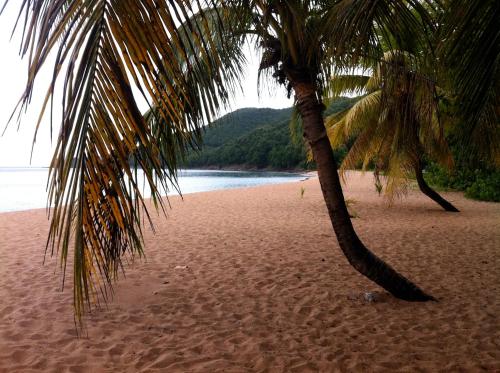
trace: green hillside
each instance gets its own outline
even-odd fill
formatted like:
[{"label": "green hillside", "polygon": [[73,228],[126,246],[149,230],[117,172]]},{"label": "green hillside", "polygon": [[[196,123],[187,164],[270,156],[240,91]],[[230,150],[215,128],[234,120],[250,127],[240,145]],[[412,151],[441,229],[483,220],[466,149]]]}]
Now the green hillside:
[{"label": "green hillside", "polygon": [[207,147],[217,147],[225,144],[232,140],[236,139],[253,131],[257,128],[270,124],[288,120],[291,116],[292,108],[281,109],[259,108],[243,108],[225,115],[212,124],[203,135],[203,145]]},{"label": "green hillside", "polygon": [[[201,151],[189,153],[186,163],[187,168],[234,168],[304,169],[314,166],[306,163],[306,151],[302,141],[295,142],[291,140],[289,125],[293,109],[276,109],[245,108],[236,111],[222,117],[206,130],[203,136],[203,147]],[[345,109],[354,103],[356,99],[342,98],[333,102],[326,110],[326,115]],[[344,152],[340,151],[338,156],[342,157]]]}]

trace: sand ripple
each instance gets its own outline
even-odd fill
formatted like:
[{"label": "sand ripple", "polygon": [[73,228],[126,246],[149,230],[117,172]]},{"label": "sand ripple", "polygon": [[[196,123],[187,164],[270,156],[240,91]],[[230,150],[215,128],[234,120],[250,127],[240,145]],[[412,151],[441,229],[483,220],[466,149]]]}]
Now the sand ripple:
[{"label": "sand ripple", "polygon": [[[147,372],[336,372],[377,372],[398,371],[415,372],[500,371],[500,204],[469,201],[456,192],[445,195],[463,211],[458,214],[446,213],[416,191],[403,201],[388,209],[374,191],[370,176],[353,173],[349,178],[346,196],[356,200],[354,224],[361,237],[370,248],[439,299],[439,303],[413,304],[396,300],[354,272],[340,252],[332,232],[316,178],[305,182],[187,195],[184,202],[173,197],[169,219],[157,218],[157,234],[146,233],[147,261],[135,263],[116,287],[115,299],[107,307],[86,317],[88,338],[76,338],[72,315],[70,287],[60,292],[60,272],[53,259],[41,266],[48,225],[43,210],[0,214],[0,371],[11,372]],[[375,292],[376,302],[365,302],[364,292]],[[300,197],[300,187],[305,187],[304,199]]]}]

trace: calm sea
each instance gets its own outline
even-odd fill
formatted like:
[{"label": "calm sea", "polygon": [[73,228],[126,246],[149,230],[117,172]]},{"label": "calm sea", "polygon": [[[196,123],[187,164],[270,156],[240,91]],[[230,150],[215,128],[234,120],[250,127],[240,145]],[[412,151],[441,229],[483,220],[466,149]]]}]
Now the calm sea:
[{"label": "calm sea", "polygon": [[[303,174],[280,172],[223,171],[213,170],[181,170],[179,178],[179,185],[183,194],[225,189],[238,188],[297,181],[307,177]],[[46,189],[48,172],[47,168],[0,168],[0,212],[15,211],[46,207],[47,194]],[[146,189],[145,196],[149,196]],[[177,194],[173,192],[169,194]]]}]

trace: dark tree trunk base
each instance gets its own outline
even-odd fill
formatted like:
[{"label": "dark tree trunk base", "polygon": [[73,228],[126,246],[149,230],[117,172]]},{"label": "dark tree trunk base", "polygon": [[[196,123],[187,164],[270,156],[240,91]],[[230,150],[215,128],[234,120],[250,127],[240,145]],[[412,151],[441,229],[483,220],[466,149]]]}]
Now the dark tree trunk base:
[{"label": "dark tree trunk base", "polygon": [[437,301],[437,299],[426,293],[408,279],[397,272],[389,265],[379,258],[365,247],[362,242],[358,239],[357,245],[353,248],[341,247],[349,262],[356,270],[389,292],[395,297],[402,300],[415,302],[432,301]]},{"label": "dark tree trunk base", "polygon": [[423,176],[422,166],[420,164],[415,168],[415,172],[418,185],[421,192],[430,198],[441,206],[445,211],[450,212],[459,212],[459,210],[452,204],[445,199],[429,186],[426,182]]}]

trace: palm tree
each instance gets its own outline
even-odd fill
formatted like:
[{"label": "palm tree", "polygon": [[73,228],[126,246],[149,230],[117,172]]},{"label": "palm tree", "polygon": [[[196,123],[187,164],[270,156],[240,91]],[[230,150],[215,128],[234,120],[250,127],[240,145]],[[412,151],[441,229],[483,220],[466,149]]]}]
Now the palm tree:
[{"label": "palm tree", "polygon": [[[53,81],[48,90],[46,99],[52,110],[54,90],[60,74],[64,74],[61,127],[50,171],[49,198],[53,204],[48,249],[59,250],[64,267],[71,247],[74,253],[74,294],[76,314],[80,316],[93,297],[101,293],[104,299],[121,266],[125,253],[142,255],[141,217],[143,212],[149,217],[139,186],[136,166],[142,168],[157,208],[163,208],[160,189],[167,189],[169,180],[175,184],[178,161],[186,148],[198,145],[200,131],[204,123],[211,120],[228,101],[239,80],[244,60],[241,51],[245,42],[250,40],[263,49],[261,68],[295,95],[295,103],[303,123],[304,133],[316,162],[323,196],[341,249],[354,268],[399,298],[410,301],[425,301],[434,299],[400,274],[366,248],[354,230],[345,203],[336,164],[326,132],[323,116],[323,92],[334,66],[358,64],[363,60],[381,57],[377,34],[387,32],[393,35],[407,34],[410,29],[415,37],[426,36],[422,30],[431,26],[427,11],[418,0],[349,1],[343,0],[312,1],[308,0],[269,1],[261,0],[211,0],[206,2],[178,0],[22,0],[20,18],[25,19],[21,52],[29,58],[28,84],[20,103],[22,110],[29,104],[35,79],[51,52],[55,55]],[[139,111],[132,84],[151,105],[148,122]]]},{"label": "palm tree", "polygon": [[427,184],[423,176],[423,159],[424,153],[446,167],[451,168],[453,164],[453,159],[445,139],[443,126],[439,114],[435,83],[427,76],[420,73],[415,57],[407,52],[394,50],[385,52],[383,59],[375,65],[371,76],[359,75],[337,75],[332,78],[331,91],[336,95],[348,92],[367,92],[352,108],[341,113],[327,117],[326,122],[331,143],[335,149],[350,140],[356,138],[340,168],[341,172],[355,167],[362,162],[364,170],[370,162],[374,162],[377,188],[381,189],[380,172],[385,175],[386,194],[390,199],[405,192],[411,177],[415,175],[419,187],[422,192],[441,206],[447,211],[459,212],[454,206],[443,198]]}]

